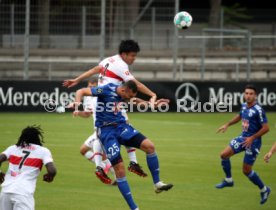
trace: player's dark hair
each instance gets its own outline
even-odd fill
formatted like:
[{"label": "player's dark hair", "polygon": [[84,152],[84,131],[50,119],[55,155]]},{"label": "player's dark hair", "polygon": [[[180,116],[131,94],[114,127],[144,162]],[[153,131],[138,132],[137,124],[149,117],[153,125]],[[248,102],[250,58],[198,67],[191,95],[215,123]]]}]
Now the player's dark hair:
[{"label": "player's dark hair", "polygon": [[43,142],[44,144],[43,137],[43,133],[42,129],[38,126],[32,125],[34,126],[29,126],[23,129],[16,145],[19,146],[23,147],[27,145],[27,146],[32,143],[33,144],[40,145],[41,147]]},{"label": "player's dark hair", "polygon": [[140,51],[140,47],[139,47],[138,43],[133,40],[122,40],[119,46],[119,54],[124,53],[134,52],[138,53]]},{"label": "player's dark hair", "polygon": [[91,84],[97,83],[98,82],[97,78],[93,78],[88,81],[88,85]]},{"label": "player's dark hair", "polygon": [[134,81],[130,80],[126,82],[122,85],[124,86],[131,90],[132,90],[133,93],[137,93],[138,92],[138,88],[136,83]]},{"label": "player's dark hair", "polygon": [[257,94],[257,90],[255,86],[251,84],[249,84],[245,86],[244,91],[247,89],[249,89],[254,90],[255,94]]}]

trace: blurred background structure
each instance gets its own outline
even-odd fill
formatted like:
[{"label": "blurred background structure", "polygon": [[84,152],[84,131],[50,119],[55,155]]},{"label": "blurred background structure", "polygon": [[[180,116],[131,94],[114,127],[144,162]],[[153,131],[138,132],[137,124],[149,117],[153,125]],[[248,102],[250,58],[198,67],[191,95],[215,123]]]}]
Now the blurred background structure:
[{"label": "blurred background structure", "polygon": [[[196,0],[192,3],[187,1],[173,0],[81,0],[77,1],[71,0],[0,0],[0,80],[60,80],[74,77],[97,64],[101,58],[117,53],[117,47],[122,39],[134,39],[139,42],[141,50],[136,62],[132,67],[134,75],[139,79],[145,80],[198,81],[258,81],[272,81],[276,79],[276,22],[276,8],[270,7],[270,3],[266,4],[266,8],[260,8],[257,4],[240,1],[225,2],[221,0],[214,0],[204,1]],[[173,23],[174,15],[179,11],[188,11],[193,17],[193,25],[187,30],[177,30]]]}]

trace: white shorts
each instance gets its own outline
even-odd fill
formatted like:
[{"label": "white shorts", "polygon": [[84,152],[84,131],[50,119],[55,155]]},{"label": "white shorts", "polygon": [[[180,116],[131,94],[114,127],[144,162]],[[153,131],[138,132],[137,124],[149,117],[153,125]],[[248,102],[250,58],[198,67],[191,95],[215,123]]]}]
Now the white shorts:
[{"label": "white shorts", "polygon": [[93,149],[93,147],[94,141],[99,140],[97,136],[97,132],[95,131],[94,133],[85,140],[84,144],[88,147],[92,149]]},{"label": "white shorts", "polygon": [[12,193],[5,193],[1,192],[0,197],[0,210],[34,210],[34,206],[35,204],[33,195],[23,195]]}]

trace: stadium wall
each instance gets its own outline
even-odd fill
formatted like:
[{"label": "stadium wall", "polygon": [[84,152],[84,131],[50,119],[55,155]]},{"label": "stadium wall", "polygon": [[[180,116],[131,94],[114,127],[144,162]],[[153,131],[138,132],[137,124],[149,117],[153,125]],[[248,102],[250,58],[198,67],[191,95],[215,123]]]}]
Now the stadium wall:
[{"label": "stadium wall", "polygon": [[[248,84],[245,82],[163,82],[151,82],[147,81],[143,83],[158,94],[158,98],[167,98],[171,100],[169,107],[164,107],[158,111],[186,112],[223,112],[238,111],[243,100],[243,94],[244,87]],[[75,92],[78,88],[85,87],[87,83],[81,83],[76,87],[69,89],[62,87],[62,82],[58,81],[0,81],[0,112],[55,112],[58,106],[67,106],[70,101],[73,101]],[[274,82],[251,82],[258,90],[258,103],[263,106],[266,111],[276,111],[276,87]],[[147,99],[144,95],[140,95],[138,96]]]}]

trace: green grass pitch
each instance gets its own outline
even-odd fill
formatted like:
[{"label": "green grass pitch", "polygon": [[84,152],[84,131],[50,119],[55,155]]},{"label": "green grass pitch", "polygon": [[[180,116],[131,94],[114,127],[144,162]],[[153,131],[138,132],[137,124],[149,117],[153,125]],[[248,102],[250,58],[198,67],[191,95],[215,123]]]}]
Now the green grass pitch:
[{"label": "green grass pitch", "polygon": [[[260,197],[258,188],[251,183],[242,173],[242,167],[243,153],[232,157],[232,171],[235,184],[233,188],[218,190],[213,187],[224,178],[220,163],[219,154],[232,138],[240,134],[241,124],[233,126],[224,134],[215,134],[216,129],[235,115],[235,113],[198,114],[176,113],[133,113],[129,115],[131,124],[154,142],[159,156],[161,175],[161,179],[165,182],[170,182],[174,184],[174,188],[170,191],[155,195],[151,177],[141,178],[134,174],[127,172],[127,176],[134,199],[141,210],[240,210],[275,209],[276,203],[276,154],[271,160],[269,164],[264,163],[263,156],[269,149],[272,144],[276,139],[276,113],[267,113],[271,131],[264,137],[261,153],[255,164],[254,169],[260,176],[264,182],[272,188],[271,196],[265,205],[259,206]],[[79,147],[92,132],[92,124],[91,119],[72,118],[71,114],[41,113],[1,113],[0,118],[0,127],[1,139],[0,150],[2,151],[8,146],[16,142],[22,128],[28,125],[40,124],[45,132],[45,146],[51,150],[58,170],[57,176],[54,182],[49,184],[42,181],[42,173],[39,177],[35,194],[36,210],[127,210],[128,208],[117,188],[102,184],[94,175],[95,166],[91,164],[79,154]],[[145,156],[141,151],[137,151],[138,161],[149,174],[146,163]],[[128,161],[125,149],[121,149],[127,167]],[[2,170],[6,170],[7,163],[2,164]]]}]

